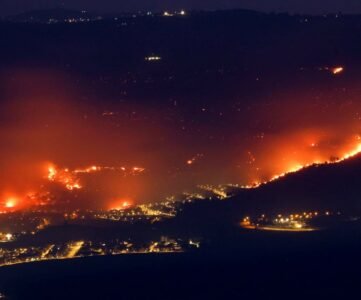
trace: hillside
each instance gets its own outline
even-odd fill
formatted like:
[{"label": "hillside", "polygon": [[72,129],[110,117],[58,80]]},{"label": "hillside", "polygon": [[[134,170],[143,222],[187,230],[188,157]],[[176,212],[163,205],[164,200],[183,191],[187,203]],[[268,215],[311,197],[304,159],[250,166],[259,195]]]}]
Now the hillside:
[{"label": "hillside", "polygon": [[361,191],[360,187],[361,169],[361,154],[340,163],[316,165],[309,167],[295,173],[290,174],[278,180],[260,186],[254,189],[241,189],[235,193],[235,196],[223,201],[216,200],[200,201],[185,205],[183,210],[172,222],[176,228],[192,232],[196,230],[200,233],[204,230],[208,232],[210,228],[217,230],[239,222],[246,215],[274,214],[283,213],[293,213],[316,210],[324,212],[328,210],[335,212],[341,212],[352,215],[356,215],[361,212]]},{"label": "hillside", "polygon": [[315,165],[295,173],[290,174],[279,180],[261,186],[257,189],[242,191],[231,201],[238,201],[245,202],[246,205],[250,204],[256,209],[261,211],[264,210],[277,212],[281,211],[300,210],[322,210],[329,209],[334,211],[338,210],[350,212],[359,212],[361,209],[361,191],[360,187],[361,169],[361,154],[342,162],[334,164]]}]

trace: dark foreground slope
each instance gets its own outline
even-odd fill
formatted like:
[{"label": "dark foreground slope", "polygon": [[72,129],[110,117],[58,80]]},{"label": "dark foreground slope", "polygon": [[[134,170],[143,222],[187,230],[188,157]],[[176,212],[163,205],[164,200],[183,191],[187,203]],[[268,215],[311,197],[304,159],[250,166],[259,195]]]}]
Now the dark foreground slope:
[{"label": "dark foreground slope", "polygon": [[277,299],[291,297],[297,299],[305,297],[313,299],[322,299],[337,297],[348,298],[360,292],[361,276],[361,261],[359,255],[361,237],[359,231],[339,232],[331,231],[307,234],[271,233],[260,232],[244,233],[234,236],[223,244],[221,240],[219,245],[196,253],[174,254],[129,255],[113,257],[99,257],[51,262],[27,264],[0,269],[0,290],[11,299],[240,299],[244,297]]},{"label": "dark foreground slope", "polygon": [[175,230],[188,231],[194,234],[201,233],[210,235],[216,231],[222,232],[233,226],[238,226],[239,222],[247,215],[274,214],[289,214],[307,211],[317,211],[324,212],[328,210],[335,213],[340,212],[345,216],[361,216],[361,191],[360,187],[361,173],[361,156],[359,155],[339,163],[333,164],[314,165],[292,174],[254,189],[241,189],[234,192],[234,196],[224,201],[215,200],[205,201],[197,201],[186,205],[176,218],[167,222],[165,227]]},{"label": "dark foreground slope", "polygon": [[361,156],[359,155],[352,158],[336,164],[315,165],[298,172],[291,174],[277,181],[262,186],[256,189],[243,192],[235,197],[234,201],[245,199],[246,202],[257,209],[266,211],[283,212],[306,210],[323,210],[328,209],[336,211],[341,211],[349,213],[361,213],[361,191],[360,187],[361,173]]}]

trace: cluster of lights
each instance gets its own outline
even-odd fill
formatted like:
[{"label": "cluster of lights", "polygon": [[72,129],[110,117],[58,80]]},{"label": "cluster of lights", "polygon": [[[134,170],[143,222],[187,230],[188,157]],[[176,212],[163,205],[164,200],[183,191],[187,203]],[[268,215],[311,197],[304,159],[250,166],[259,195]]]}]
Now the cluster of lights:
[{"label": "cluster of lights", "polygon": [[184,16],[187,14],[185,10],[180,10],[182,11],[171,13],[173,12],[165,11],[163,12],[163,16],[166,17],[171,17],[175,15],[179,15]]},{"label": "cluster of lights", "polygon": [[[319,216],[320,213],[316,211],[314,212],[305,212],[298,214],[290,214],[289,216],[285,217],[280,214],[279,214],[275,220],[276,223],[286,223],[290,221],[297,220],[307,219],[311,219],[315,217]],[[330,213],[331,212],[327,211],[326,210],[325,215],[329,215]]]},{"label": "cluster of lights", "polygon": [[[329,211],[325,211],[324,213],[316,211],[311,212],[306,212],[287,215],[278,214],[277,216],[273,218],[271,217],[269,218],[264,214],[252,221],[249,215],[243,218],[240,224],[242,228],[249,229],[254,229],[276,231],[312,231],[317,230],[317,228],[313,228],[308,225],[308,222],[312,219],[323,215],[326,216],[330,216],[334,214]],[[336,214],[341,215],[340,211]]]},{"label": "cluster of lights", "polygon": [[198,185],[198,189],[199,188],[203,190],[211,192],[218,196],[220,200],[221,199],[222,200],[228,197],[228,195],[224,188],[222,187],[216,187],[209,185]]},{"label": "cluster of lights", "polygon": [[13,240],[14,240],[14,238],[13,234],[9,233],[0,233],[0,242],[5,243],[5,242],[9,242]]},{"label": "cluster of lights", "polygon": [[115,255],[135,253],[140,253],[144,254],[153,253],[176,253],[183,252],[187,249],[192,248],[199,248],[201,244],[196,240],[189,240],[188,247],[184,242],[182,246],[177,239],[163,237],[158,241],[152,241],[144,245],[140,243],[137,244],[129,241],[112,241],[104,242],[82,241],[73,241],[62,244],[52,244],[42,247],[25,247],[9,249],[5,248],[0,248],[0,267],[18,264],[31,263],[38,261],[61,260],[85,257],[95,255]]},{"label": "cluster of lights", "polygon": [[144,214],[145,216],[149,216],[166,217],[174,217],[175,215],[175,213],[171,213],[157,209],[152,208],[148,205],[141,205],[137,206],[141,209],[142,214]]},{"label": "cluster of lights", "polygon": [[144,60],[149,61],[160,61],[162,58],[159,56],[148,56],[144,58],[146,59]]}]

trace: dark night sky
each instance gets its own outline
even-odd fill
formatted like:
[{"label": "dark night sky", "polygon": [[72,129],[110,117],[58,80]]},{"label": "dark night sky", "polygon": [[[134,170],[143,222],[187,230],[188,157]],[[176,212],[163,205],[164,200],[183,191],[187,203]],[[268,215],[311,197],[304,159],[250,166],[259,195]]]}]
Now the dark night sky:
[{"label": "dark night sky", "polygon": [[318,14],[319,13],[337,12],[350,13],[361,13],[361,0],[62,0],[0,0],[0,15],[6,15],[36,9],[52,8],[62,6],[69,8],[83,9],[102,12],[112,12],[132,10],[155,10],[179,8],[194,9],[219,9],[244,8],[265,11],[282,11]]}]

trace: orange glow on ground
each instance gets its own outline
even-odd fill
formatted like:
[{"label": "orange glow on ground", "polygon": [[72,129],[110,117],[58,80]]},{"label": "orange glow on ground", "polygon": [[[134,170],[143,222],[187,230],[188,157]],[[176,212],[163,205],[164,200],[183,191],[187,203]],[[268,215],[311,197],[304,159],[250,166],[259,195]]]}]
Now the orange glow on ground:
[{"label": "orange glow on ground", "polygon": [[118,200],[113,203],[110,207],[109,210],[124,210],[129,208],[133,206],[133,201],[130,199],[126,198],[124,199]]},{"label": "orange glow on ground", "polygon": [[120,172],[124,174],[124,176],[134,176],[139,175],[145,171],[145,169],[141,167],[135,167],[129,168],[122,166],[123,167],[118,167],[98,166],[94,165],[86,168],[79,168],[71,170],[67,168],[61,169],[56,167],[56,166],[52,164],[47,167],[47,175],[46,177],[49,181],[58,183],[64,186],[68,190],[70,191],[83,189],[83,185],[80,182],[79,175],[97,173],[105,171],[109,171]]},{"label": "orange glow on ground", "polygon": [[[354,136],[351,141],[345,143],[341,149],[330,151],[325,151],[319,149],[320,140],[312,137],[308,138],[303,141],[304,146],[300,148],[298,156],[289,151],[287,147],[278,149],[279,151],[275,153],[268,153],[270,163],[269,171],[274,170],[274,174],[257,178],[248,181],[248,183],[242,186],[243,188],[252,189],[280,179],[290,174],[297,172],[313,165],[332,164],[340,163],[361,153],[361,144],[359,136]],[[84,189],[88,188],[86,181],[81,183],[83,174],[98,172],[105,170],[121,172],[121,174],[136,175],[142,173],[146,169],[139,167],[104,167],[95,165],[85,168],[72,170],[67,168],[61,169],[52,164],[47,164],[45,178],[48,181],[58,183],[65,189],[70,191]],[[13,193],[4,195],[2,203],[2,207],[4,212],[28,208],[34,206],[38,206],[42,203],[47,203],[34,189],[32,193],[18,192],[15,197]],[[135,202],[134,197],[130,198],[126,197],[110,201],[104,201],[103,206],[110,210],[124,210],[133,206]],[[186,164],[193,164],[194,160],[188,160]],[[335,153],[333,157],[330,157],[330,153]],[[260,160],[255,158],[256,163]],[[313,155],[314,151],[318,155]],[[108,197],[104,199],[112,199]]]},{"label": "orange glow on ground", "polygon": [[14,199],[8,199],[5,204],[5,207],[8,208],[14,208],[16,205],[16,200]]},{"label": "orange glow on ground", "polygon": [[16,209],[20,209],[20,199],[18,197],[10,196],[5,196],[3,202],[2,206],[5,211],[12,211]]},{"label": "orange glow on ground", "polygon": [[67,168],[58,170],[54,165],[50,165],[49,164],[48,169],[47,179],[52,182],[56,182],[61,184],[65,186],[65,188],[71,191],[77,189],[81,189],[82,187],[79,182],[79,181]]},{"label": "orange glow on ground", "polygon": [[290,174],[295,173],[304,169],[313,166],[311,165],[335,164],[339,163],[356,156],[360,154],[361,154],[361,143],[358,142],[352,149],[347,152],[345,152],[339,157],[332,160],[326,160],[322,162],[318,161],[313,161],[309,163],[299,164],[293,164],[287,167],[285,171],[275,175],[271,176],[271,178],[267,180],[261,181],[256,181],[251,184],[243,186],[243,188],[247,188],[248,189],[253,188],[257,188],[262,185],[275,181],[284,177]]}]

